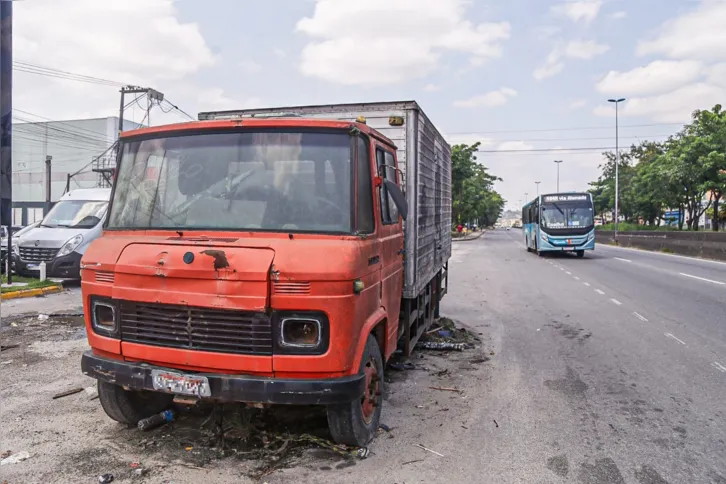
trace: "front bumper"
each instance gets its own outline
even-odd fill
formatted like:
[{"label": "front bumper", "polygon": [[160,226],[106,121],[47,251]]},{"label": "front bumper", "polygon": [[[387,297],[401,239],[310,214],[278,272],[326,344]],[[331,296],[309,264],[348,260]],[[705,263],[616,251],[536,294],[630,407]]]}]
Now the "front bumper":
[{"label": "front bumper", "polygon": [[240,402],[307,405],[325,405],[347,403],[361,398],[364,393],[365,382],[364,375],[358,375],[329,379],[278,379],[270,377],[209,373],[185,372],[175,369],[158,367],[143,363],[118,361],[101,357],[88,350],[83,354],[81,364],[82,370],[85,375],[134,390],[156,391],[153,386],[151,374],[153,370],[166,370],[193,375],[207,377],[212,394],[208,399],[221,402]]},{"label": "front bumper", "polygon": [[[56,257],[52,261],[46,262],[46,273],[48,277],[52,277],[72,279],[80,279],[80,264],[82,255],[72,251],[69,255]],[[37,263],[22,261],[19,256],[13,254],[14,263],[13,266],[17,272],[25,274],[39,274],[38,270],[27,269],[29,264],[38,265]]]}]

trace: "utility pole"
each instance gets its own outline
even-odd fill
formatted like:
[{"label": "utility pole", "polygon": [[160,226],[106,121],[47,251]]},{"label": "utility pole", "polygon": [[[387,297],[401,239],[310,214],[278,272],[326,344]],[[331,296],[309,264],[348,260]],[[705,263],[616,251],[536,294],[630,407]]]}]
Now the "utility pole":
[{"label": "utility pole", "polygon": [[539,196],[539,184],[541,183],[540,181],[536,181],[535,184],[536,184],[537,192],[537,199]]},{"label": "utility pole", "polygon": [[561,192],[560,191],[559,177],[560,169],[560,165],[562,162],[562,160],[554,160],[554,164],[555,162],[557,165],[557,193]]},{"label": "utility pole", "polygon": [[615,188],[615,240],[617,245],[617,240],[619,224],[619,166],[620,162],[619,145],[618,112],[618,107],[619,103],[625,101],[625,98],[620,98],[618,99],[608,99],[608,102],[615,103],[615,124],[616,146]]},{"label": "utility pole", "polygon": [[[12,15],[13,1],[0,1],[0,225],[5,225],[8,231],[7,246],[7,261],[12,257],[12,65],[13,61],[12,34]],[[12,284],[12,276],[8,262],[7,282]]]},{"label": "utility pole", "polygon": [[52,156],[48,155],[47,154],[45,162],[46,173],[45,195],[45,215],[50,211],[51,197],[51,170]]},{"label": "utility pole", "polygon": [[123,130],[123,126],[124,112],[126,108],[125,99],[125,94],[144,94],[148,97],[147,112],[147,116],[150,121],[150,111],[154,101],[161,102],[164,98],[164,94],[154,89],[150,88],[129,85],[121,88],[120,93],[119,123],[118,127],[119,135]]}]

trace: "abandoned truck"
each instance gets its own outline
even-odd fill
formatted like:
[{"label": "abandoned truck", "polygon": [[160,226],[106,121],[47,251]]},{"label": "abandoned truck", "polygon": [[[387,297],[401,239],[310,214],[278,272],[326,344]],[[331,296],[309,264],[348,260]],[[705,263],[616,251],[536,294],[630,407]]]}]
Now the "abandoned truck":
[{"label": "abandoned truck", "polygon": [[110,418],[129,425],[168,408],[174,403],[196,401],[326,405],[332,439],[341,444],[364,445],[376,434],[383,403],[384,364],[398,348],[406,355],[436,315],[447,286],[447,270],[451,249],[451,151],[442,136],[415,102],[393,102],[200,113],[199,121],[124,132],[121,137],[116,178],[103,234],[86,252],[82,261],[82,288],[90,349],[82,358],[82,372],[97,379],[101,405]]}]

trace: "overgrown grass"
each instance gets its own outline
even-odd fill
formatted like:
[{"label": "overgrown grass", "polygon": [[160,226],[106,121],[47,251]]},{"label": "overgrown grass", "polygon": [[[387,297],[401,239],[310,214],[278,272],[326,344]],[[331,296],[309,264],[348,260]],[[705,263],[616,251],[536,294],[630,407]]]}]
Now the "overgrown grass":
[{"label": "overgrown grass", "polygon": [[[39,279],[24,277],[13,275],[12,279],[13,283],[25,283],[25,286],[2,287],[1,293],[7,293],[21,290],[43,288],[57,285],[57,283],[47,279],[41,282]],[[3,284],[7,283],[7,275],[2,275],[2,282]]]}]

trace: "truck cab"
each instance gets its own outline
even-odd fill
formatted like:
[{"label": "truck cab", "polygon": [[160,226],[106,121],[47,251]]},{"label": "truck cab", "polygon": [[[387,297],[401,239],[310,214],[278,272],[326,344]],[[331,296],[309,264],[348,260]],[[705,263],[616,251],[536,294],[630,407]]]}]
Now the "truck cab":
[{"label": "truck cab", "polygon": [[98,379],[100,403],[110,418],[129,425],[169,407],[176,396],[224,402],[326,405],[332,437],[341,444],[364,445],[375,435],[381,411],[384,363],[397,348],[404,272],[404,220],[408,209],[401,189],[394,142],[361,122],[287,118],[195,122],[123,132],[115,181],[103,234],[86,250],[81,263],[82,289],[88,338],[91,348],[82,358],[83,373]]}]

